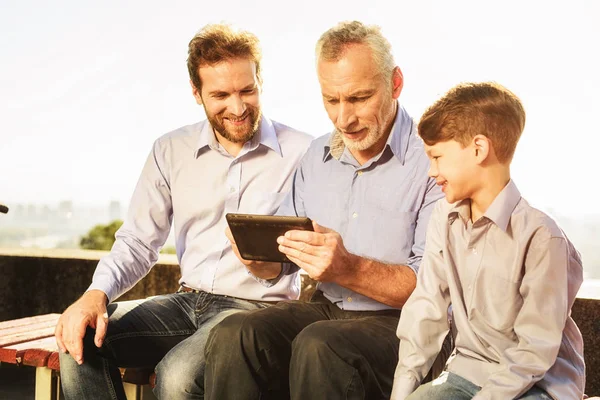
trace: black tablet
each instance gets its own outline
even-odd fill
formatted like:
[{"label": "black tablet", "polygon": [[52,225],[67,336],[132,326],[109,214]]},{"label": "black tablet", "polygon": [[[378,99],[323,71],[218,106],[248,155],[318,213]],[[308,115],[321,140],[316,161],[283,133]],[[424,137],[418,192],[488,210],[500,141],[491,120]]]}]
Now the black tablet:
[{"label": "black tablet", "polygon": [[277,238],[284,235],[286,231],[295,230],[313,230],[312,222],[309,218],[303,217],[275,216],[265,215],[226,213],[226,219],[230,228],[236,244],[242,257],[247,260],[251,260],[277,262],[289,262],[286,256],[278,250]]}]

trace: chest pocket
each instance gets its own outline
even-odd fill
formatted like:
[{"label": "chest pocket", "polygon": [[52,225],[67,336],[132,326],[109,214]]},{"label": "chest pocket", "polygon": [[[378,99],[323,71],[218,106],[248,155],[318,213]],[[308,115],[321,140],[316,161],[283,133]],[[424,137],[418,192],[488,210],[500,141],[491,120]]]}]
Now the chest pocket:
[{"label": "chest pocket", "polygon": [[522,298],[519,290],[522,282],[513,280],[503,271],[490,272],[480,275],[480,280],[477,284],[479,291],[474,303],[486,324],[498,331],[503,332],[509,331],[513,329],[516,318],[522,306]]},{"label": "chest pocket", "polygon": [[286,194],[287,193],[273,192],[263,192],[258,191],[254,192],[243,193],[240,208],[240,212],[243,213],[260,214],[271,215],[275,213],[284,199]]}]

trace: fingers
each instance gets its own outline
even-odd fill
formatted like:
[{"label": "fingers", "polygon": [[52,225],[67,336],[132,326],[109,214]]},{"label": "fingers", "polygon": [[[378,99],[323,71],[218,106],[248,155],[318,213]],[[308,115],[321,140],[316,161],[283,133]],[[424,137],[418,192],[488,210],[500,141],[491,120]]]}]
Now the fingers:
[{"label": "fingers", "polygon": [[95,335],[94,340],[96,347],[100,348],[106,335],[108,324],[108,315],[105,311],[105,313],[97,317],[96,326],[96,331]]},{"label": "fingers", "polygon": [[76,326],[75,326],[70,339],[67,343],[67,350],[72,356],[80,366],[83,362],[83,340],[88,324],[84,322]]},{"label": "fingers", "polygon": [[293,262],[297,265],[301,267],[302,266],[295,261],[299,261],[303,263],[313,264],[317,262],[318,260],[324,256],[319,249],[309,245],[305,243],[297,242],[292,242],[293,246],[288,246],[284,244],[279,244],[278,249],[283,253]]},{"label": "fingers", "polygon": [[[323,272],[323,269],[310,262],[307,262],[300,258],[296,257],[292,255],[287,255],[288,259],[296,265],[307,273],[312,279],[320,280]],[[307,257],[306,255],[302,255],[303,258]]]},{"label": "fingers", "polygon": [[66,353],[66,347],[63,341],[62,335],[63,333],[63,325],[62,320],[59,319],[55,331],[55,337],[57,344],[59,348],[62,353]]},{"label": "fingers", "polygon": [[232,247],[235,243],[235,241],[233,237],[233,236],[229,227],[227,227],[225,231],[226,236],[232,245]]},{"label": "fingers", "polygon": [[325,234],[317,232],[296,230],[292,230],[285,233],[284,238],[290,241],[305,243],[314,246],[321,246],[325,244]]}]

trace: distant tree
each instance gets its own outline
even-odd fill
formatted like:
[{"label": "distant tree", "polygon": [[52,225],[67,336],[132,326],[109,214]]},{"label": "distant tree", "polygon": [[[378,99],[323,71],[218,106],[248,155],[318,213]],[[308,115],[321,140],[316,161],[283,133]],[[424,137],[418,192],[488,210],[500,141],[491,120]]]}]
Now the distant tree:
[{"label": "distant tree", "polygon": [[99,224],[93,227],[86,235],[82,237],[79,244],[82,249],[97,250],[110,250],[115,241],[115,232],[120,228],[123,223],[123,220],[115,220],[106,225]]},{"label": "distant tree", "polygon": [[176,247],[174,246],[164,246],[160,252],[160,253],[165,254],[176,254]]}]

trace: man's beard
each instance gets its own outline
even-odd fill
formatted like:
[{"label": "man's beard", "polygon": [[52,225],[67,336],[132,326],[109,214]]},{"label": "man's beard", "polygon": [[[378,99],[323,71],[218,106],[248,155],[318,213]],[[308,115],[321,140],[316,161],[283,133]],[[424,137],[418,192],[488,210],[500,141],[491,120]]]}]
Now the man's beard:
[{"label": "man's beard", "polygon": [[367,129],[368,131],[366,136],[361,140],[352,140],[348,138],[341,132],[336,128],[336,133],[340,134],[345,145],[349,150],[354,151],[363,151],[368,149],[375,145],[379,141],[383,134],[381,128],[382,127],[368,126]]},{"label": "man's beard", "polygon": [[395,108],[388,103],[383,105],[384,108],[390,108],[391,111],[384,116],[384,123],[380,125],[366,125],[367,135],[361,140],[352,140],[348,138],[335,127],[335,131],[340,134],[345,146],[352,151],[364,151],[369,149],[379,142],[386,132],[385,131],[387,127],[395,116]]},{"label": "man's beard", "polygon": [[[261,112],[260,108],[247,105],[246,112],[241,117],[236,117],[222,113],[215,115],[211,115],[205,110],[207,118],[213,129],[229,142],[236,143],[244,143],[252,139],[258,130],[259,128],[261,117]],[[224,119],[225,117],[234,121],[245,118],[249,119],[243,125],[238,127],[232,126],[229,129],[225,127]]]}]

